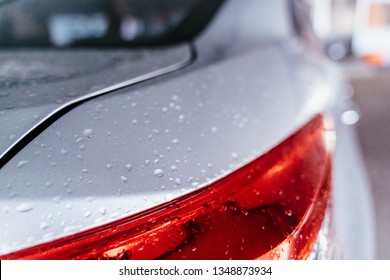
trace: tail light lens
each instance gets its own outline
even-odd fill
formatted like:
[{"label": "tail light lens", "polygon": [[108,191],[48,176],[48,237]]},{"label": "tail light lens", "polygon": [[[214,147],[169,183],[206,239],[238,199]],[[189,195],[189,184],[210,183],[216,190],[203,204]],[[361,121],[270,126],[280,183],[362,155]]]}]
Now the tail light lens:
[{"label": "tail light lens", "polygon": [[227,176],[195,192],[144,212],[98,228],[6,255],[1,256],[2,259],[304,259],[308,257],[314,245],[324,217],[330,195],[330,153],[326,135],[330,132],[325,128],[323,116],[317,116],[293,135],[269,152]]}]

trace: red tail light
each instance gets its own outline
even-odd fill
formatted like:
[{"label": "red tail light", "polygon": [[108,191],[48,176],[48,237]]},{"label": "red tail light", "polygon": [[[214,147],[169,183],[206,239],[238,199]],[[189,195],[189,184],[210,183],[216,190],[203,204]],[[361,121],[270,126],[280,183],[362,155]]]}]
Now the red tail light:
[{"label": "red tail light", "polygon": [[330,195],[330,153],[326,141],[326,130],[321,116],[317,116],[297,132],[271,151],[229,175],[214,183],[195,192],[144,212],[95,229],[6,255],[1,256],[2,259],[232,259],[305,259],[310,254],[321,226]]}]

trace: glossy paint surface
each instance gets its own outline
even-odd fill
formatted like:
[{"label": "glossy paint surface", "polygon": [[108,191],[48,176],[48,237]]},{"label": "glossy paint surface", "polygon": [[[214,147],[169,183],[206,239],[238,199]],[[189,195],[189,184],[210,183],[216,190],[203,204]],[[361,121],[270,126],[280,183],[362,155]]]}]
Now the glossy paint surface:
[{"label": "glossy paint surface", "polygon": [[33,49],[12,49],[2,50],[0,54],[0,119],[1,123],[0,136],[0,163],[2,167],[4,159],[10,157],[7,153],[15,153],[11,150],[22,141],[30,141],[32,134],[41,133],[36,129],[51,118],[57,118],[62,115],[62,111],[66,111],[94,97],[109,93],[113,91],[181,68],[190,63],[192,59],[192,54],[189,46],[184,44],[176,46],[156,49],[127,50],[123,49],[100,50],[96,49],[73,50]]}]

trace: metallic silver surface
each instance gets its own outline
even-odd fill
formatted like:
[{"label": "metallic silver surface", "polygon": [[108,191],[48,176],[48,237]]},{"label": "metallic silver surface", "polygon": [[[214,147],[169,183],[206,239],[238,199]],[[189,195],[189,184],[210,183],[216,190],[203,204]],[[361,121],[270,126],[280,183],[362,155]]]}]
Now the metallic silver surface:
[{"label": "metallic silver surface", "polygon": [[355,131],[353,126],[344,124],[338,119],[336,129],[338,139],[336,149],[334,155],[334,188],[333,186],[335,213],[334,217],[336,230],[342,249],[343,259],[376,259],[375,224],[373,198],[370,189],[366,170],[362,158],[360,147],[356,137]]},{"label": "metallic silver surface", "polygon": [[91,50],[30,50],[24,51],[16,50],[3,51],[0,55],[0,114],[1,118],[0,143],[0,159],[4,158],[19,143],[46,121],[67,108],[81,103],[94,97],[182,68],[191,62],[192,52],[188,44],[164,49],[146,50],[111,50],[107,51]]}]

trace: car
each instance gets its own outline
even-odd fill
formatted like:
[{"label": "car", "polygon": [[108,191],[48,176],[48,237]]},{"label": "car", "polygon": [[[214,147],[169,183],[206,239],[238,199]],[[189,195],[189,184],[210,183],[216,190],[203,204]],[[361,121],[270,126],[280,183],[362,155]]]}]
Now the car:
[{"label": "car", "polygon": [[374,259],[375,253],[373,203],[354,127],[359,115],[351,100],[351,89],[338,67],[323,54],[320,43],[311,30],[306,1],[271,0],[157,1],[64,1],[1,1],[0,8],[0,88],[0,150],[0,195],[2,202],[0,234],[0,259],[242,259]]}]

